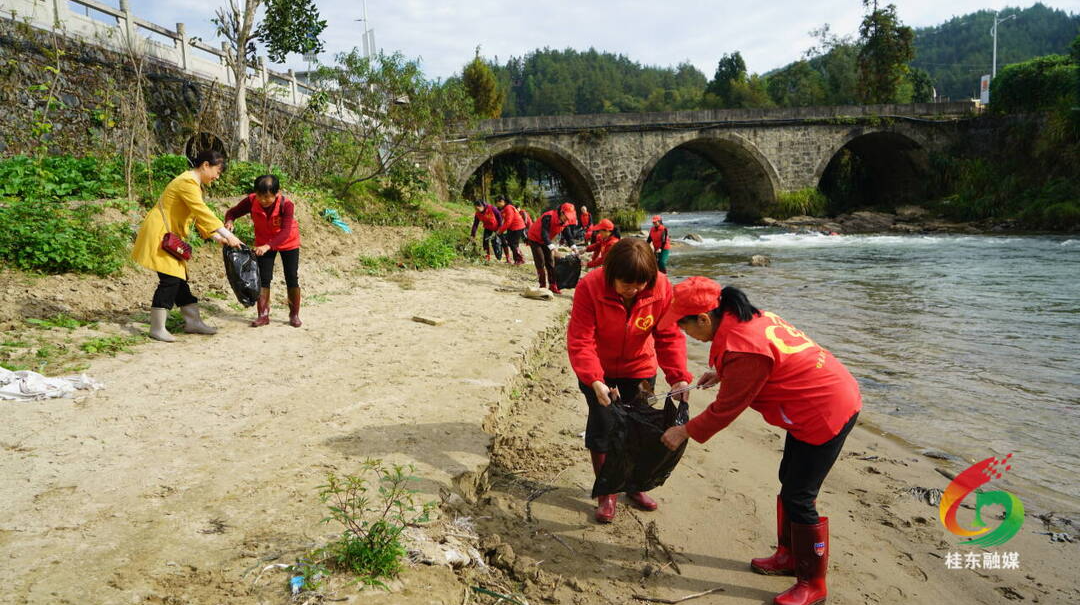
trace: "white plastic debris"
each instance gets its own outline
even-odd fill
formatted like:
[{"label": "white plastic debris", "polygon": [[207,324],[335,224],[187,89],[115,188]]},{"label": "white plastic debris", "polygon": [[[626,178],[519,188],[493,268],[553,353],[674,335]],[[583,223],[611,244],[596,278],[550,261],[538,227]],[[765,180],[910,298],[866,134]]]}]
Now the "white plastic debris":
[{"label": "white plastic debris", "polygon": [[84,374],[73,376],[51,378],[32,371],[11,371],[0,367],[0,400],[26,401],[65,397],[69,397],[77,391],[83,390],[92,392],[104,388],[103,384]]}]

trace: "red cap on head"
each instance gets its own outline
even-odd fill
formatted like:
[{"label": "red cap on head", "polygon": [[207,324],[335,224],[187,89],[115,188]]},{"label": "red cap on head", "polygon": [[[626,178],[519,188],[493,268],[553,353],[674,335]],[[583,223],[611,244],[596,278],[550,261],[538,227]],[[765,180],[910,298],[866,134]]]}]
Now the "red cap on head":
[{"label": "red cap on head", "polygon": [[603,219],[596,224],[596,229],[599,230],[614,231],[614,225],[612,221],[608,219]]},{"label": "red cap on head", "polygon": [[662,218],[661,215],[654,215],[651,220],[653,222],[662,222]]},{"label": "red cap on head", "polygon": [[573,204],[567,202],[562,204],[560,207],[560,213],[564,215],[567,219],[565,224],[572,225],[577,225],[577,215]]},{"label": "red cap on head", "polygon": [[699,276],[693,276],[673,286],[673,299],[671,305],[658,324],[662,326],[667,326],[686,316],[706,313],[718,307],[722,286],[713,280]]}]

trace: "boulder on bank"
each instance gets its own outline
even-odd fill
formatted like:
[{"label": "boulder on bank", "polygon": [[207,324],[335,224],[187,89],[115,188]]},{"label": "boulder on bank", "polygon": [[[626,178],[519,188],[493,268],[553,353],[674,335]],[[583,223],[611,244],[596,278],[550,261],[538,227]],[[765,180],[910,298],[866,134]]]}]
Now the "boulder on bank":
[{"label": "boulder on bank", "polygon": [[749,265],[759,267],[765,267],[770,266],[771,262],[769,258],[763,255],[753,255],[749,261]]},{"label": "boulder on bank", "polygon": [[699,235],[695,233],[690,233],[685,235],[683,239],[686,240],[698,242],[702,242],[703,238]]},{"label": "boulder on bank", "polygon": [[919,221],[927,217],[929,211],[923,207],[915,205],[905,205],[896,209],[896,218],[898,221],[909,222]]},{"label": "boulder on bank", "polygon": [[845,233],[871,233],[888,231],[896,220],[896,215],[878,212],[866,211],[860,211],[849,214],[839,215],[836,220],[842,227]]}]

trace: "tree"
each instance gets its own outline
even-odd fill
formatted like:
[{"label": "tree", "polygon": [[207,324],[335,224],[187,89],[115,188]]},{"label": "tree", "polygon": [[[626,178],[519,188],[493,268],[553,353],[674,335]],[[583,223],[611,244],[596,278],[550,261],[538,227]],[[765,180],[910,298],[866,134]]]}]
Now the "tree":
[{"label": "tree", "polygon": [[[247,107],[247,70],[256,60],[256,44],[261,42],[266,48],[268,56],[275,62],[282,62],[289,52],[320,52],[323,47],[319,37],[326,26],[326,21],[320,19],[313,0],[242,0],[243,7],[235,0],[229,0],[227,7],[219,8],[212,20],[219,35],[226,39],[225,51],[227,63],[232,72],[235,84],[234,99],[235,120],[234,129],[235,158],[242,161],[249,159],[249,117]],[[257,23],[257,8],[265,6],[262,22]]]},{"label": "tree", "polygon": [[719,62],[713,79],[707,86],[705,92],[714,96],[720,107],[733,107],[733,87],[735,83],[745,81],[747,77],[746,66],[740,52],[723,55]]},{"label": "tree", "polygon": [[911,101],[915,103],[922,103],[933,102],[934,98],[934,83],[929,73],[925,70],[918,68],[912,68],[908,74],[908,78],[912,87],[912,97]]},{"label": "tree", "polygon": [[824,104],[826,95],[824,79],[820,72],[813,69],[809,62],[803,60],[794,63],[768,76],[766,80],[768,93],[773,102],[780,106],[811,106]]},{"label": "tree", "polygon": [[348,165],[344,166],[340,192],[344,196],[355,184],[387,174],[403,161],[435,153],[451,132],[463,132],[469,129],[473,118],[472,100],[459,82],[442,83],[425,79],[417,61],[405,59],[401,52],[390,55],[380,53],[368,58],[355,48],[350,52],[337,55],[337,65],[320,68],[315,79],[326,86],[326,93],[332,101],[356,116],[342,133],[349,143]]},{"label": "tree", "polygon": [[908,63],[914,59],[914,34],[912,28],[902,25],[896,13],[896,6],[892,4],[880,9],[877,0],[863,0],[863,6],[869,10],[859,28],[861,48],[858,55],[859,77],[859,94],[864,103],[888,103],[894,101],[899,87],[908,70]]},{"label": "tree", "polygon": [[482,118],[496,118],[500,116],[506,96],[504,90],[500,88],[494,72],[490,67],[480,56],[480,48],[477,46],[475,58],[463,69],[462,83],[473,101],[475,113]]}]

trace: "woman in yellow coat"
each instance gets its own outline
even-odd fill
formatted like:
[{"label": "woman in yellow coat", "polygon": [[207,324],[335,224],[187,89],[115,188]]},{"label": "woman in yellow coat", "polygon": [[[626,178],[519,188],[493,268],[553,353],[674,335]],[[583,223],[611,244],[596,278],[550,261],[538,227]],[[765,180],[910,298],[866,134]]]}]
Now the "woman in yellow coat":
[{"label": "woman in yellow coat", "polygon": [[150,210],[142,223],[131,255],[136,262],[158,274],[159,283],[152,299],[150,337],[161,341],[172,342],[176,339],[166,330],[167,313],[175,305],[179,306],[185,321],[185,333],[214,334],[218,330],[205,324],[200,317],[197,298],[192,295],[187,279],[186,263],[163,250],[161,244],[166,232],[171,232],[186,240],[189,232],[189,224],[193,218],[200,235],[205,239],[213,239],[221,244],[236,247],[242,244],[207,207],[202,198],[201,185],[210,184],[220,176],[224,166],[224,156],[218,151],[203,151],[195,159],[195,168],[174,178],[165,189],[155,206]]}]

